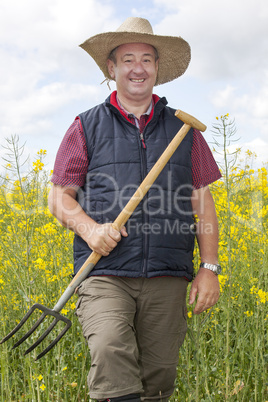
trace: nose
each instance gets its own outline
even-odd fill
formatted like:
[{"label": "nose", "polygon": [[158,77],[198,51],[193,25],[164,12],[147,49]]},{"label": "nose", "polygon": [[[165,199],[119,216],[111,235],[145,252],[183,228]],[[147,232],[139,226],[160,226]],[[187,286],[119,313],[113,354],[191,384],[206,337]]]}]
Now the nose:
[{"label": "nose", "polygon": [[133,71],[134,72],[137,74],[140,74],[144,72],[144,68],[142,64],[143,63],[138,61],[134,64]]}]

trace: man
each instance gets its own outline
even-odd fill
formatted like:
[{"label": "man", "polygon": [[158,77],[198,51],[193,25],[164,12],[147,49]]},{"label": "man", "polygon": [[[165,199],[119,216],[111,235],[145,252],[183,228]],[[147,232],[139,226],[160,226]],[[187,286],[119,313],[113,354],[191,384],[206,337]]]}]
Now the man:
[{"label": "man", "polygon": [[[75,232],[74,249],[74,267],[76,273],[93,249],[103,256],[87,279],[79,286],[78,293],[77,314],[90,349],[91,361],[88,383],[91,398],[99,400],[123,401],[158,400],[166,401],[173,394],[179,348],[186,334],[186,297],[187,285],[193,278],[193,251],[195,228],[203,266],[199,269],[191,287],[189,304],[197,300],[193,313],[199,314],[214,305],[219,298],[218,265],[218,230],[214,202],[207,186],[221,176],[209,149],[202,136],[198,131],[191,129],[127,224],[120,232],[112,228],[111,224],[183,123],[174,116],[174,110],[168,107],[165,99],[152,94],[154,86],[174,79],[184,73],[190,61],[190,46],[181,38],[154,35],[149,21],[139,18],[128,18],[117,31],[94,36],[81,45],[94,59],[108,80],[115,80],[117,88],[105,102],[79,115],[66,133],[57,155],[49,200],[50,210],[64,226]],[[198,215],[198,222],[194,224],[194,215]]]}]

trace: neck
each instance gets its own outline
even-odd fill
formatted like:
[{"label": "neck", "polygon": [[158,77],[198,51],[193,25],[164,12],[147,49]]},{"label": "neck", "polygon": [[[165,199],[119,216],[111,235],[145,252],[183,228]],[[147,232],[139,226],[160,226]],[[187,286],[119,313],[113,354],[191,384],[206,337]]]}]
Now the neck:
[{"label": "neck", "polygon": [[145,113],[148,109],[151,103],[152,99],[152,94],[149,98],[142,100],[140,100],[136,101],[132,99],[130,100],[124,97],[123,97],[119,95],[121,94],[117,93],[118,98],[121,104],[125,110],[134,115],[139,119],[141,115]]}]

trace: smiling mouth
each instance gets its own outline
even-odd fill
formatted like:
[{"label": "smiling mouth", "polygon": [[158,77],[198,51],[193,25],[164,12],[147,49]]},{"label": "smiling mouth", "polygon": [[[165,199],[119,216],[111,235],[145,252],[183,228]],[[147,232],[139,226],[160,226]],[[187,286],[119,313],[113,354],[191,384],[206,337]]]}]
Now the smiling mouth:
[{"label": "smiling mouth", "polygon": [[130,81],[137,83],[141,83],[145,81],[145,79],[130,79]]}]

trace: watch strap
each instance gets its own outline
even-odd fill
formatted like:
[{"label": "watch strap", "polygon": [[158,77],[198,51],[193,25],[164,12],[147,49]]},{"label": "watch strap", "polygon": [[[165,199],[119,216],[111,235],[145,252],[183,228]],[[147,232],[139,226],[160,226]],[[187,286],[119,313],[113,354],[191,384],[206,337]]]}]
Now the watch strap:
[{"label": "watch strap", "polygon": [[211,270],[211,271],[217,275],[219,275],[221,272],[221,266],[218,264],[212,264],[204,262],[200,264],[200,268],[203,268]]}]

